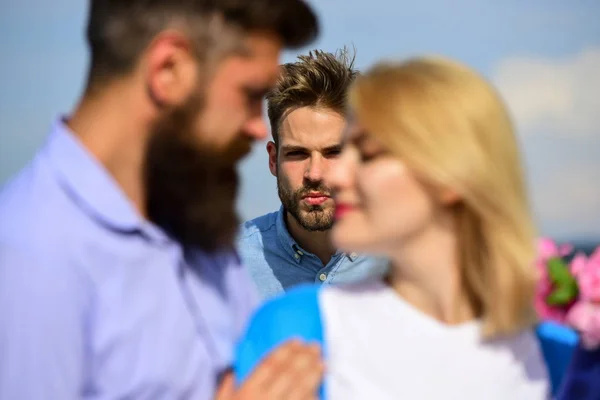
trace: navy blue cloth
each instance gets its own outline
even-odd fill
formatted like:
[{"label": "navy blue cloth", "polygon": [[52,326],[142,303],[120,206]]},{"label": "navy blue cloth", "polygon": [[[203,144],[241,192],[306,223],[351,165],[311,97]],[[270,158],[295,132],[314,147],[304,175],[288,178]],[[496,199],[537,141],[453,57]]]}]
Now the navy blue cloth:
[{"label": "navy blue cloth", "polygon": [[600,400],[600,348],[589,352],[580,346],[576,350],[565,374],[562,386],[555,400]]}]

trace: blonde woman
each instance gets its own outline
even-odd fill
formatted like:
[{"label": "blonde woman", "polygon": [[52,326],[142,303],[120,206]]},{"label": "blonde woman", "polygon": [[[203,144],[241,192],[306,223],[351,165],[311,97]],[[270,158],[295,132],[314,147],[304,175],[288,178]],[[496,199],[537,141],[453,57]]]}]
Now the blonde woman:
[{"label": "blonde woman", "polygon": [[269,302],[256,314],[239,349],[236,371],[241,382],[260,358],[279,342],[297,336],[323,344],[327,371],[319,397],[334,400],[409,399],[528,400],[547,399],[551,391],[549,375],[534,327],[536,320],[532,306],[535,280],[533,267],[535,232],[529,208],[516,138],[507,111],[493,88],[477,74],[459,63],[439,58],[420,58],[397,64],[380,64],[358,78],[349,95],[351,116],[341,160],[328,176],[328,184],[335,190],[336,222],[332,234],[334,244],[341,249],[387,256],[390,261],[390,274],[383,280],[374,280],[352,285],[317,289],[305,286]]}]

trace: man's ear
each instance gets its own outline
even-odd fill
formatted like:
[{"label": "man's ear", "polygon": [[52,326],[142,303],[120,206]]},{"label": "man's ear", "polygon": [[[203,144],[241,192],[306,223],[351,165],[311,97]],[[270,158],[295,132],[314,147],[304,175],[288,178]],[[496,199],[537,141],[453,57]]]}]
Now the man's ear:
[{"label": "man's ear", "polygon": [[146,75],[146,83],[149,95],[158,106],[167,106],[183,104],[197,87],[198,73],[197,61],[192,52],[191,43],[187,37],[178,31],[166,31],[159,34],[152,42],[147,50],[145,59]]},{"label": "man's ear", "polygon": [[273,141],[269,141],[267,144],[266,148],[269,156],[269,169],[271,173],[273,176],[277,176],[277,157],[278,155],[277,146]]}]

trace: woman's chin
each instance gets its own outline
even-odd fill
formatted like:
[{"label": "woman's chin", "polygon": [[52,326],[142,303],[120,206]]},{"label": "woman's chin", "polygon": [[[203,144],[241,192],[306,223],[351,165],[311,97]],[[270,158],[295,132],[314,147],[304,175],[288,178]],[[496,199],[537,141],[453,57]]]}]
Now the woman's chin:
[{"label": "woman's chin", "polygon": [[352,226],[353,225],[342,220],[335,222],[331,232],[331,239],[334,247],[345,252],[368,253],[373,250],[373,240],[364,229]]}]

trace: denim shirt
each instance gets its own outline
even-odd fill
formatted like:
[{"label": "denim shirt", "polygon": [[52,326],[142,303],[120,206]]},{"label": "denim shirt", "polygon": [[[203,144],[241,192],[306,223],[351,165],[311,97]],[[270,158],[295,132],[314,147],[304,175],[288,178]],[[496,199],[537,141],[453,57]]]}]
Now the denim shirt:
[{"label": "denim shirt", "polygon": [[334,284],[355,282],[374,276],[382,276],[387,270],[387,260],[353,253],[336,252],[326,265],[315,255],[301,248],[292,237],[288,231],[284,221],[285,211],[282,206],[279,210],[246,222],[242,226],[238,241],[238,249],[241,259],[246,265],[263,299],[277,295],[294,286],[305,283],[313,283]]}]

